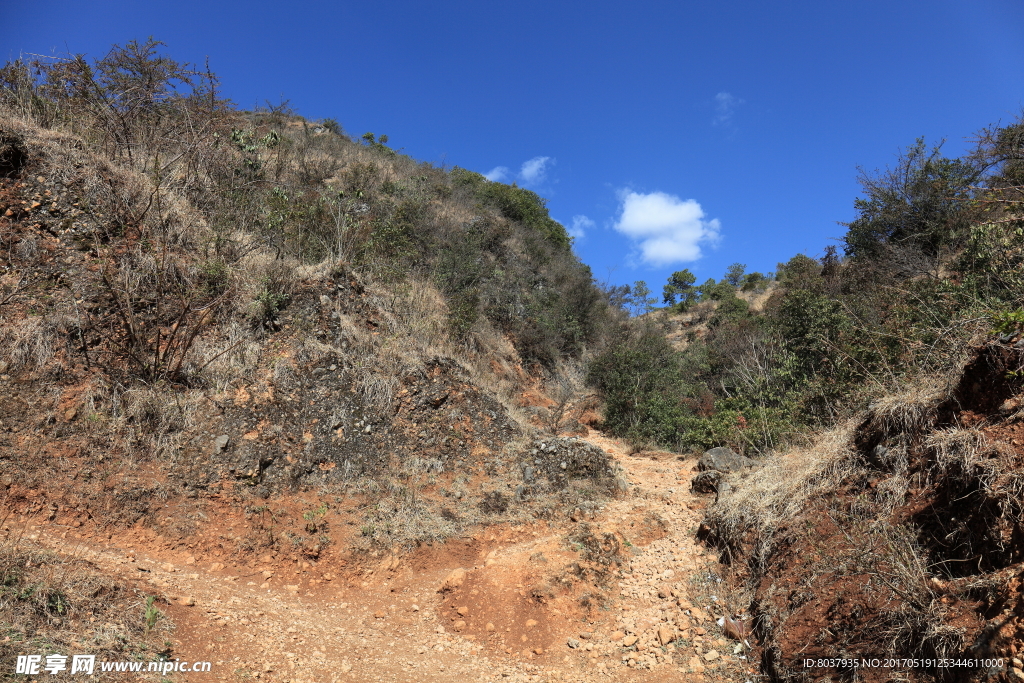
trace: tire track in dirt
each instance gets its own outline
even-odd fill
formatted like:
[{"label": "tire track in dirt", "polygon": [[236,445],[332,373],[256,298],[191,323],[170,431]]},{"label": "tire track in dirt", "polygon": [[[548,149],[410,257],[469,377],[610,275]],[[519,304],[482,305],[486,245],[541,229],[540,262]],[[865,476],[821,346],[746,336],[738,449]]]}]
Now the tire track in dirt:
[{"label": "tire track in dirt", "polygon": [[[331,576],[304,586],[291,566],[270,564],[243,571],[169,552],[139,552],[141,536],[133,532],[115,533],[104,546],[43,525],[27,528],[25,538],[92,562],[105,573],[124,579],[163,599],[160,605],[176,627],[168,637],[176,659],[213,662],[213,674],[176,674],[176,680],[256,680],[280,683],[466,681],[676,681],[743,680],[752,677],[737,643],[725,639],[715,621],[726,598],[716,595],[715,559],[694,540],[706,500],[690,494],[693,461],[667,453],[626,455],[621,444],[594,431],[585,439],[609,452],[620,464],[630,485],[630,494],[609,502],[587,524],[596,535],[610,533],[622,540],[623,564],[588,611],[580,610],[581,595],[537,601],[535,583],[542,574],[555,575],[562,561],[568,567],[576,553],[565,543],[576,522],[515,529],[484,528],[477,532],[487,544],[470,565],[465,559],[415,564],[410,558],[384,558],[383,569],[360,583],[333,581]],[[463,570],[457,589],[444,593],[438,590],[460,562]]]}]

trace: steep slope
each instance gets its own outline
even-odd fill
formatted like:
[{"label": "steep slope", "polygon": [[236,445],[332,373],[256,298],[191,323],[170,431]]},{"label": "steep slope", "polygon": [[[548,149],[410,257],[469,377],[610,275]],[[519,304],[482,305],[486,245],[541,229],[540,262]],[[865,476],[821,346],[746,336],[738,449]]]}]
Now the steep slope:
[{"label": "steep slope", "polygon": [[704,521],[707,536],[725,550],[733,580],[747,590],[764,668],[774,681],[856,675],[858,680],[990,680],[995,676],[1020,677],[1019,652],[1024,634],[1020,617],[1022,489],[1024,478],[1020,403],[1024,345],[1010,334],[980,346],[958,376],[875,401],[867,412],[841,429],[807,447],[774,456],[754,475],[734,481],[720,496]]},{"label": "steep slope", "polygon": [[[569,347],[583,343],[593,330],[570,325],[572,338],[550,331],[565,309],[586,315],[587,308],[563,300],[564,285],[597,306],[598,296],[586,270],[551,235],[542,206],[511,192],[535,211],[514,221],[489,204],[479,204],[475,216],[457,202],[431,201],[409,214],[418,198],[395,189],[377,193],[395,164],[410,166],[390,152],[339,139],[318,151],[341,176],[339,184],[363,177],[355,202],[337,199],[347,252],[310,254],[303,251],[330,216],[301,214],[289,193],[305,187],[304,206],[325,202],[329,191],[286,181],[303,170],[298,161],[275,172],[282,180],[231,176],[244,187],[262,187],[261,197],[241,196],[238,186],[218,187],[214,171],[201,173],[212,185],[190,191],[93,152],[82,138],[10,118],[0,120],[9,161],[0,184],[0,241],[6,256],[1,275],[0,371],[9,396],[2,410],[4,466],[16,502],[30,489],[38,499],[29,507],[52,507],[69,520],[96,517],[117,525],[144,522],[185,539],[193,534],[196,510],[184,510],[177,517],[157,516],[155,502],[231,493],[243,507],[272,496],[312,490],[375,501],[365,516],[361,544],[413,543],[450,536],[468,524],[517,518],[577,500],[577,480],[594,485],[586,495],[605,496],[616,476],[600,459],[569,444],[560,449],[561,469],[535,465],[533,480],[523,481],[532,424],[520,407],[522,393],[572,358]],[[525,293],[514,324],[504,329],[486,298],[499,289],[508,297]],[[286,122],[262,137],[293,148],[325,134]],[[237,144],[227,165],[259,166],[246,136]],[[432,171],[449,194],[477,179]],[[491,283],[479,262],[525,282],[522,287]],[[218,222],[255,210],[249,227],[220,228]],[[472,279],[445,295],[450,279]],[[528,300],[534,284],[546,292],[542,299]],[[400,227],[410,253],[388,252],[403,242]]]},{"label": "steep slope", "polygon": [[[218,98],[212,82],[160,57],[153,42],[116,48],[93,69],[79,58],[39,65],[9,64],[0,71],[0,452],[7,564],[2,592],[27,600],[20,564],[45,540],[59,554],[66,538],[88,539],[94,552],[135,542],[204,562],[256,566],[263,556],[300,569],[329,565],[349,575],[374,568],[382,555],[422,552],[459,557],[463,537],[533,525],[562,524],[574,510],[592,512],[625,491],[622,476],[605,451],[557,434],[583,410],[575,404],[581,355],[615,313],[608,309],[560,225],[551,220],[538,195],[458,169],[437,169],[402,156],[371,135],[353,142],[335,125],[313,124],[285,111],[239,112]],[[14,614],[10,654],[31,654],[48,629]],[[104,615],[84,600],[73,621],[87,653],[111,648],[80,615]],[[564,399],[551,414],[531,405],[547,377],[561,377]],[[132,612],[140,599],[121,573],[109,591],[124,591]],[[122,69],[123,80],[94,80],[105,69]],[[43,565],[74,566],[74,558],[55,556]]]}]

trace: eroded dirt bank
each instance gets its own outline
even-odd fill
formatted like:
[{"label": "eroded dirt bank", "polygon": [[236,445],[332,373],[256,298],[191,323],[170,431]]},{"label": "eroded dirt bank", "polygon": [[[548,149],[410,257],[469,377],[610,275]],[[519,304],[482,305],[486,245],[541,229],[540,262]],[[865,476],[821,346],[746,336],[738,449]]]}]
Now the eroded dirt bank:
[{"label": "eroded dirt bank", "polygon": [[[717,572],[717,561],[693,538],[707,500],[689,492],[694,462],[668,453],[625,454],[619,444],[593,431],[585,439],[609,452],[622,465],[630,491],[597,510],[575,510],[568,521],[482,527],[478,533],[407,553],[371,553],[351,564],[322,562],[281,552],[264,553],[251,565],[191,555],[144,528],[112,533],[56,526],[39,518],[9,519],[9,533],[23,533],[23,543],[38,543],[92,562],[102,573],[142,586],[174,625],[165,636],[173,659],[210,661],[217,680],[310,681],[675,681],[742,680],[753,676],[742,645],[725,637],[715,620],[730,608]],[[210,680],[210,674],[175,674],[178,680]]]}]

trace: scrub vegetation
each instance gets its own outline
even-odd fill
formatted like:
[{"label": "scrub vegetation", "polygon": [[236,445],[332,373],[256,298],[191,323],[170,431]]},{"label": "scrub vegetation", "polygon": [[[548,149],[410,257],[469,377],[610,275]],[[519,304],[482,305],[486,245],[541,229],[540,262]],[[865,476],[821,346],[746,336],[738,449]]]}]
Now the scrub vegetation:
[{"label": "scrub vegetation", "polygon": [[[348,135],[338,121],[303,119],[284,102],[244,112],[223,97],[211,68],[177,63],[153,39],[116,46],[95,62],[80,56],[10,62],[0,70],[0,381],[0,467],[8,515],[42,515],[66,525],[145,526],[200,553],[278,553],[308,565],[343,547],[369,554],[442,542],[472,527],[589,516],[629,488],[605,451],[571,438],[594,426],[631,443],[634,454],[659,449],[685,455],[723,446],[755,459],[756,469],[723,474],[699,533],[722,553],[733,595],[745,603],[763,673],[777,680],[804,680],[795,656],[891,653],[917,658],[1011,656],[1024,628],[1017,618],[1022,516],[1021,386],[1024,370],[1024,120],[982,129],[972,152],[956,159],[918,139],[888,169],[860,173],[862,192],[842,241],[815,257],[799,254],[765,274],[738,263],[700,285],[689,269],[673,273],[657,298],[647,283],[603,287],[573,252],[572,239],[535,192],[460,168],[442,168],[409,158],[381,134]],[[71,564],[18,551],[7,558],[8,621],[64,626],[86,615],[74,571],[44,590],[32,572]],[[209,505],[245,509],[245,533],[204,537]],[[907,680],[980,680],[986,672],[925,665],[900,670]],[[139,631],[159,631],[165,622],[151,601]]]}]

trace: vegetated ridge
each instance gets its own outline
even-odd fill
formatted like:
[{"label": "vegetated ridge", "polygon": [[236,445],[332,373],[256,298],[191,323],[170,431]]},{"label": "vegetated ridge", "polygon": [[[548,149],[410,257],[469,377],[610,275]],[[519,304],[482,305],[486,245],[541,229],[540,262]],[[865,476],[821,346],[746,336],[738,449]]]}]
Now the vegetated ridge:
[{"label": "vegetated ridge", "polygon": [[[7,518],[3,584],[15,639],[3,645],[13,655],[34,641],[65,648],[82,631],[107,655],[159,655],[163,611],[146,602],[143,624],[97,636],[101,595],[125,595],[118,607],[145,603],[124,582],[10,539],[49,540],[57,527],[88,541],[128,533],[224,573],[226,563],[262,571],[267,589],[278,587],[280,566],[295,566],[303,590],[334,582],[376,590],[398,575],[404,553],[458,552],[458,542],[494,528],[493,541],[572,528],[563,540],[581,558],[531,575],[546,577],[530,598],[603,625],[615,578],[627,597],[640,576],[625,558],[663,533],[661,512],[676,525],[703,504],[673,489],[651,498],[634,475],[684,477],[695,461],[681,457],[652,470],[639,463],[724,446],[757,459],[698,480],[715,492],[701,536],[720,551],[729,583],[710,593],[697,572],[684,583],[658,569],[650,619],[624,619],[586,631],[601,645],[579,659],[581,677],[651,669],[678,676],[750,675],[742,658],[752,654],[770,680],[840,678],[849,672],[804,668],[801,657],[897,655],[926,662],[856,673],[858,677],[960,680],[1017,675],[1020,514],[1018,410],[1020,386],[1024,124],[984,129],[972,155],[949,160],[919,140],[887,171],[862,174],[863,194],[842,246],[817,259],[801,255],[763,275],[735,263],[723,279],[698,286],[688,269],[675,273],[664,287],[660,312],[646,284],[602,290],[572,252],[570,239],[535,193],[467,171],[414,162],[371,132],[352,140],[334,120],[310,122],[281,105],[244,113],[221,97],[214,73],[174,62],[152,41],[118,46],[92,65],[80,57],[10,63],[0,71],[0,343],[0,469]],[[486,583],[474,574],[466,587],[442,584],[442,621],[515,657],[550,656],[549,642],[519,651],[444,601],[476,601]],[[594,445],[596,425],[629,441],[635,464]],[[662,566],[708,572],[669,552]],[[541,621],[548,641],[562,628]]]},{"label": "vegetated ridge", "polygon": [[[684,449],[726,445],[740,453],[763,457],[754,468],[700,474],[693,486],[716,493],[701,530],[703,538],[721,549],[735,591],[735,609],[748,609],[763,673],[773,680],[1016,680],[1024,678],[1020,657],[1021,447],[1019,432],[1024,345],[1022,338],[1024,275],[1024,123],[983,129],[972,154],[952,160],[919,141],[902,153],[893,168],[860,176],[864,192],[843,242],[844,254],[830,246],[820,260],[798,255],[771,274],[744,280],[744,265],[734,264],[724,281],[696,286],[689,270],[675,273],[666,285],[661,312],[648,300],[644,322],[597,356],[589,372],[606,397],[606,425],[639,441]],[[888,660],[888,666],[858,668],[865,662]]]}]

